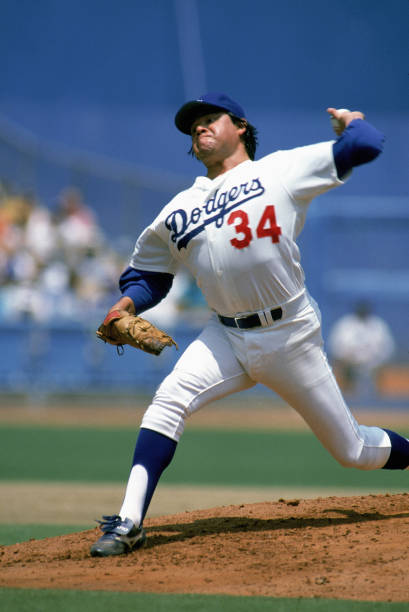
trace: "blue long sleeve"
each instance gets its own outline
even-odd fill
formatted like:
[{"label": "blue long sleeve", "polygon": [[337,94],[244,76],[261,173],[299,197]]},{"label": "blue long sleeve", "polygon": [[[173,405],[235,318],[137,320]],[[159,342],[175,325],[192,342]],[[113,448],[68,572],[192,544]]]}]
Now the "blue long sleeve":
[{"label": "blue long sleeve", "polygon": [[173,275],[168,273],[154,272],[143,271],[128,267],[122,274],[119,280],[119,287],[123,296],[127,296],[133,300],[136,314],[139,314],[156,305],[168,294],[173,282]]},{"label": "blue long sleeve", "polygon": [[334,159],[337,170],[338,177],[341,178],[347,174],[353,167],[370,162],[378,156],[383,150],[384,136],[373,126],[365,120],[355,119],[346,128],[333,146]]}]

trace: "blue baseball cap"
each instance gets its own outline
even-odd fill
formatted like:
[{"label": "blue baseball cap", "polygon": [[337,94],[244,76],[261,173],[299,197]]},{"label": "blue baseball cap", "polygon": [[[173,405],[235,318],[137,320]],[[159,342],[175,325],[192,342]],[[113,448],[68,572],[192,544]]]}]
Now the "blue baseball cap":
[{"label": "blue baseball cap", "polygon": [[240,118],[245,118],[245,114],[244,110],[240,105],[225,94],[213,92],[205,94],[197,99],[186,103],[180,108],[175,117],[175,125],[182,133],[190,135],[193,122],[199,117],[211,113],[219,111],[229,112]]}]

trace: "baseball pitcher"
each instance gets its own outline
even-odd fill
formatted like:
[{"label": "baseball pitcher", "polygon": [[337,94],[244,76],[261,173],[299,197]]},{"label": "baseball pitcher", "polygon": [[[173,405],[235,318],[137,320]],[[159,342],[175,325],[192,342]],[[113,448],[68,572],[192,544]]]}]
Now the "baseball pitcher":
[{"label": "baseball pitcher", "polygon": [[389,430],[359,425],[343,399],[323,349],[319,309],[307,292],[296,239],[302,230],[309,205],[313,198],[345,183],[355,166],[373,161],[382,152],[384,136],[357,111],[326,109],[332,118],[337,139],[288,150],[279,150],[255,161],[257,134],[240,105],[225,94],[209,93],[183,105],[175,116],[176,127],[191,138],[192,153],[206,167],[206,175],[198,176],[192,186],[174,197],[138,238],[130,261],[119,282],[122,296],[111,309],[98,331],[99,338],[118,346],[128,344],[156,354],[175,342],[166,333],[157,330],[139,315],[166,297],[179,266],[185,265],[195,278],[213,314],[204,329],[180,357],[173,370],[161,383],[143,417],[134,453],[132,466],[122,505],[117,516],[104,516],[100,523],[103,534],[90,550],[93,556],[122,555],[138,548],[145,542],[143,521],[159,478],[172,459],[187,418],[210,402],[261,383],[272,389],[300,414],[323,445],[341,465],[366,470],[383,469],[405,469],[409,464],[409,440]]}]

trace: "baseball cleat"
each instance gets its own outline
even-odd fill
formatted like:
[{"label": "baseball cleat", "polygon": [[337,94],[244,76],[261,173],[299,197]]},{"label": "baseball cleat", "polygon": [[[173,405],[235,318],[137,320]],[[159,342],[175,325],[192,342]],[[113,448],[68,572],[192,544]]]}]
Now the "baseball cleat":
[{"label": "baseball cleat", "polygon": [[92,556],[99,556],[101,557],[126,554],[143,546],[146,540],[146,533],[142,527],[138,527],[127,517],[124,521],[117,514],[112,516],[104,516],[102,521],[98,520],[101,529],[104,533],[97,542],[93,544],[90,550]]}]

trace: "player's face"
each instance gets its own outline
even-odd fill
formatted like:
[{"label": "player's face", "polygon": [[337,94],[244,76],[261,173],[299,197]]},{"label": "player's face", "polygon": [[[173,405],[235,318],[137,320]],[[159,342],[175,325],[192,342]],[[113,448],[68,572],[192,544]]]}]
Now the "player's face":
[{"label": "player's face", "polygon": [[241,136],[245,129],[239,127],[234,124],[228,114],[222,112],[220,113],[212,113],[199,117],[192,125],[191,131],[193,152],[197,158],[207,165],[216,161],[222,160],[231,155],[237,148],[241,141]]}]

